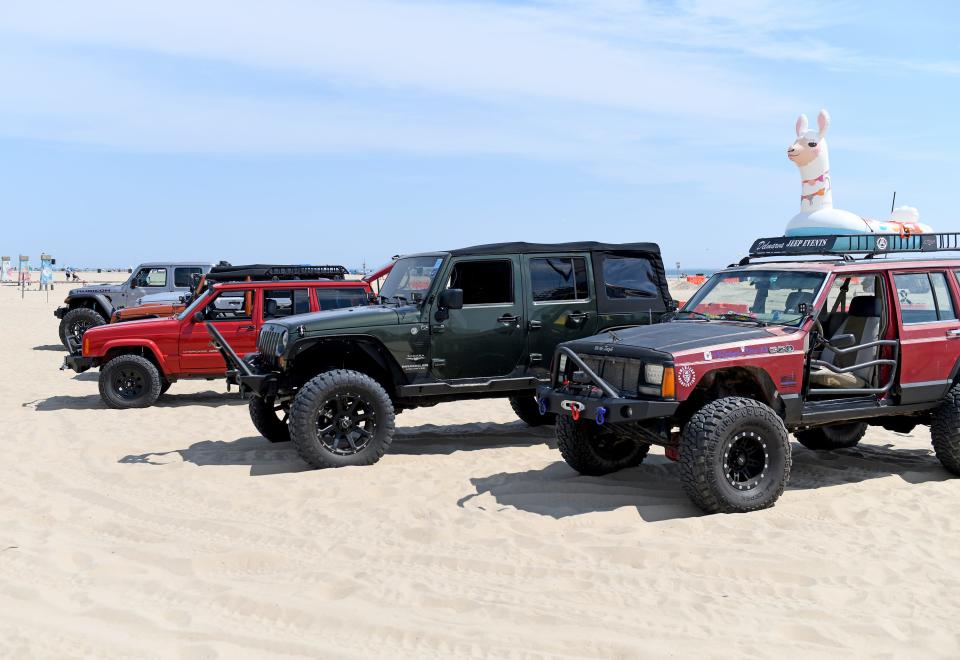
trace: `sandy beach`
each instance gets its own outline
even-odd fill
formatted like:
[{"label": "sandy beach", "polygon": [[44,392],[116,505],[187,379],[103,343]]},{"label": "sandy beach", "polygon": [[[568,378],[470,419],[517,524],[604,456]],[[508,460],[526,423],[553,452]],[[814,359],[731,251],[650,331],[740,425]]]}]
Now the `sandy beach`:
[{"label": "sandy beach", "polygon": [[561,460],[550,429],[529,429],[514,418],[506,401],[464,402],[404,412],[392,450],[374,467],[309,472],[288,443],[272,445],[257,435],[237,394],[225,394],[223,380],[178,382],[156,407],[140,410],[106,410],[97,392],[97,373],[58,372],[64,354],[52,312],[69,288],[60,281],[52,294],[0,286],[2,477],[0,481],[0,656],[12,658],[470,657],[958,657],[960,598],[960,479],[951,479],[932,454],[927,429],[903,435],[872,428],[859,448],[828,453],[808,451],[795,442],[791,484],[774,509],[751,514],[703,516],[686,500],[674,465],[655,447],[644,465],[604,478],[580,477]]}]

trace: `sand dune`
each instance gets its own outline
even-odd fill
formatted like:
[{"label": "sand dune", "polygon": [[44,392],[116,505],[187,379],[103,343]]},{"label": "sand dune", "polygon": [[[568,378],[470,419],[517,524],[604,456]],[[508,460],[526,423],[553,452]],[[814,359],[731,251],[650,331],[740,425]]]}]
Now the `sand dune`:
[{"label": "sand dune", "polygon": [[3,455],[0,488],[0,654],[9,657],[453,657],[488,655],[499,657],[812,657],[957,657],[960,653],[959,480],[949,478],[931,453],[926,429],[905,436],[873,429],[858,449],[816,454],[795,444],[793,481],[775,509],[743,516],[703,516],[685,499],[673,464],[656,449],[643,466],[604,478],[579,477],[560,460],[550,430],[525,428],[502,401],[449,404],[402,413],[393,450],[375,467],[308,472],[288,444],[270,445],[253,431],[242,400],[223,393],[220,381],[178,383],[154,409],[110,411],[100,403],[94,375],[57,371],[62,360],[52,310],[62,298],[0,287]]}]

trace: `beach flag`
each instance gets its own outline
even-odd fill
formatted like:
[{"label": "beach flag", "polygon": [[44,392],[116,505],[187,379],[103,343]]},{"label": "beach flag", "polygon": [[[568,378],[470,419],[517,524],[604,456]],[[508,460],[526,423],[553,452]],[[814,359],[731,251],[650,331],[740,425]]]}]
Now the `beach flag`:
[{"label": "beach flag", "polygon": [[2,256],[0,259],[0,282],[8,282],[12,281],[11,272],[11,258],[8,256]]},{"label": "beach flag", "polygon": [[45,254],[41,254],[40,290],[53,289],[53,269],[52,267],[55,261],[51,255]]}]

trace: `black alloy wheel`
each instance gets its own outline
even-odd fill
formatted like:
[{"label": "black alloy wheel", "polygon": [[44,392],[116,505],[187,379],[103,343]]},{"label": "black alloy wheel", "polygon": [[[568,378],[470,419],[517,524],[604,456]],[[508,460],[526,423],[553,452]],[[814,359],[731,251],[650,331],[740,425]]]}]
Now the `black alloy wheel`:
[{"label": "black alloy wheel", "polygon": [[333,397],[324,402],[317,414],[316,423],[317,440],[332,454],[343,456],[353,455],[365,449],[374,436],[377,418],[375,406],[361,394],[349,392],[336,392]]}]

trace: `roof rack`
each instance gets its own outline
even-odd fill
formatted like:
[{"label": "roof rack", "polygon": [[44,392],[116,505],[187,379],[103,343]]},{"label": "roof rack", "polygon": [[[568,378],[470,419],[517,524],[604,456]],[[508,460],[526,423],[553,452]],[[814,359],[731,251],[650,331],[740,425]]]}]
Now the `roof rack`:
[{"label": "roof rack", "polygon": [[222,262],[220,265],[213,267],[206,277],[208,281],[222,282],[252,280],[260,281],[267,280],[284,280],[327,279],[343,280],[348,272],[343,265],[281,265],[257,264],[233,266]]},{"label": "roof rack", "polygon": [[946,251],[960,251],[960,232],[905,235],[895,234],[873,234],[790,236],[757,239],[750,248],[749,256],[741,262],[748,262],[749,258],[783,256],[807,256],[811,255],[832,256],[849,259],[851,255],[863,255],[867,258],[883,254],[910,253],[924,253]]}]

